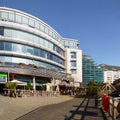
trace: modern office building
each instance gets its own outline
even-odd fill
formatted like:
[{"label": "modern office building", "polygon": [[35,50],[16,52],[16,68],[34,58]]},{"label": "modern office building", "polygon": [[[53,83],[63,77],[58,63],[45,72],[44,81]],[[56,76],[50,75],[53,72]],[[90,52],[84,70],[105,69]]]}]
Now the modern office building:
[{"label": "modern office building", "polygon": [[40,19],[33,16],[24,12],[14,9],[4,7],[0,7],[0,63],[1,61],[0,68],[0,82],[3,83],[9,80],[16,79],[20,80],[25,82],[30,80],[34,83],[48,82],[49,81],[53,78],[57,80],[68,80],[72,79],[76,82],[82,82],[82,52],[78,47],[78,40],[68,39],[70,38],[64,38],[60,35],[51,27]]},{"label": "modern office building", "polygon": [[104,76],[103,71],[101,67],[95,63],[91,57],[87,55],[83,55],[82,58],[82,71],[83,73],[82,76],[83,74],[82,78],[83,82],[82,81],[83,85],[86,85],[92,80],[95,82],[99,83],[103,83],[104,81]]},{"label": "modern office building", "polygon": [[104,72],[104,82],[107,83],[105,82],[112,83],[116,80],[120,78],[120,66],[115,66],[103,64],[100,65]]}]

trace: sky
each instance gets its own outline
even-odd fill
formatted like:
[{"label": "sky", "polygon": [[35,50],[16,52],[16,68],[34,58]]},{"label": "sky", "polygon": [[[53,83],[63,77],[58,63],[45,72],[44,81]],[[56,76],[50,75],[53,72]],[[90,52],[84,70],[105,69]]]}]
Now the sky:
[{"label": "sky", "polygon": [[31,14],[36,17],[37,17],[42,20],[49,25],[59,33],[62,37],[67,38],[75,39],[79,40],[79,49],[81,49],[83,54],[91,56],[92,59],[98,64],[105,64],[117,66],[120,66],[120,13],[120,0],[0,0],[0,6],[4,7],[3,6],[20,10],[27,13]]}]

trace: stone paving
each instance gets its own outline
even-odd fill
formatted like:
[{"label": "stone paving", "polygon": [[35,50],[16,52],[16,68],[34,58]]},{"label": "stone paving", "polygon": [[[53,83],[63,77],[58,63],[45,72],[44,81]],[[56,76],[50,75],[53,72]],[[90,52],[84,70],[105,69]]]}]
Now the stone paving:
[{"label": "stone paving", "polygon": [[7,96],[4,96],[0,95],[0,120],[14,120],[19,117],[39,107],[52,104],[55,104],[67,101],[73,99],[73,97],[67,96],[49,97],[51,96],[48,97],[46,96],[38,96],[26,97],[18,98],[20,97],[15,98],[11,98]]},{"label": "stone paving", "polygon": [[99,108],[95,107],[95,99],[91,98],[87,98],[79,96],[80,97],[74,97],[74,99],[64,102],[58,104],[48,105],[43,107],[39,107],[39,108],[34,110],[29,113],[24,115],[17,119],[18,120],[107,120],[107,119]]}]

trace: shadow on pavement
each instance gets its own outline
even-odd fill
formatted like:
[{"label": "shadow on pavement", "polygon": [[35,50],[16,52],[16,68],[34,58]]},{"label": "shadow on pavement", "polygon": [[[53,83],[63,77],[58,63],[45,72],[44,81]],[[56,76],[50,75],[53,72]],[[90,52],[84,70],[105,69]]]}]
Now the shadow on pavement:
[{"label": "shadow on pavement", "polygon": [[107,120],[107,119],[104,114],[100,108],[96,108],[95,105],[95,100],[92,98],[87,97],[83,96],[76,96],[76,98],[80,98],[80,97],[84,98],[82,102],[81,101],[80,105],[74,105],[73,107],[77,109],[69,111],[71,114],[69,117],[65,115],[64,117],[66,118],[63,120],[92,120],[90,119],[95,120]]}]

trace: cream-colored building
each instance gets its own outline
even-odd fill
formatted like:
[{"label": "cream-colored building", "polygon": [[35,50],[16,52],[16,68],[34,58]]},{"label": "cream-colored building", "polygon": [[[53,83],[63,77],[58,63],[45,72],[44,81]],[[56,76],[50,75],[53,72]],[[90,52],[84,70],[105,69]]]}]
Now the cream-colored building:
[{"label": "cream-colored building", "polygon": [[[66,68],[66,73],[68,73],[72,75],[73,79],[74,85],[78,87],[80,86],[80,83],[82,83],[82,50],[78,49],[68,48],[66,48],[65,57],[66,55],[66,60],[65,64]],[[72,41],[71,39],[70,41]]]},{"label": "cream-colored building", "polygon": [[106,83],[107,82],[112,83],[116,80],[120,78],[120,67],[118,66],[114,66],[102,64],[101,67],[103,68],[104,72],[104,82]]}]

